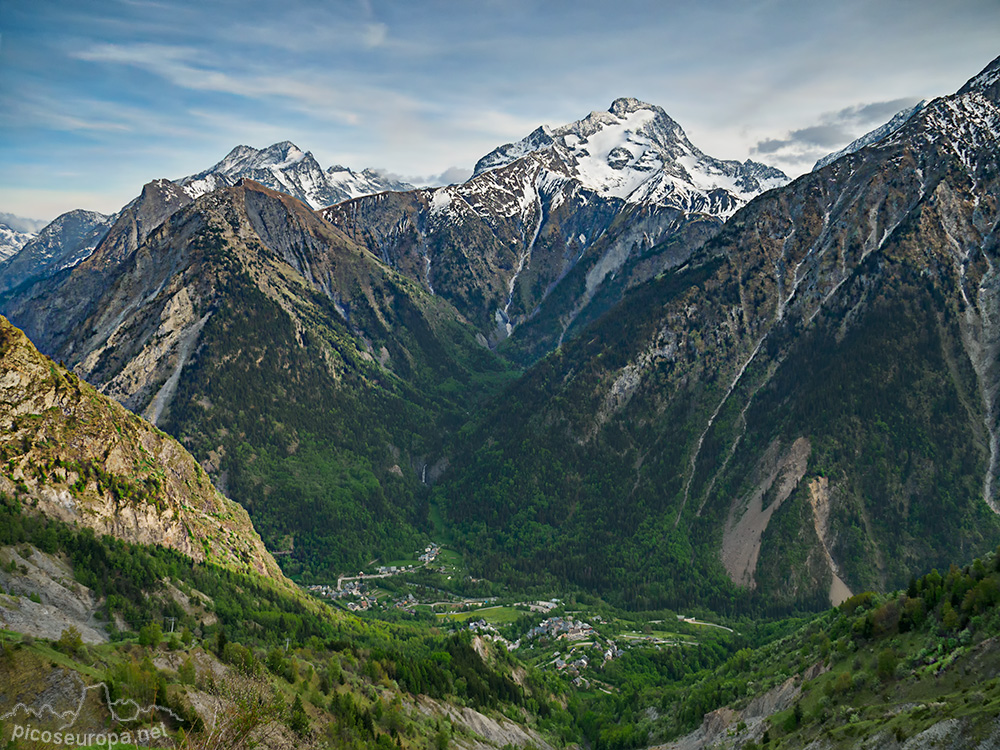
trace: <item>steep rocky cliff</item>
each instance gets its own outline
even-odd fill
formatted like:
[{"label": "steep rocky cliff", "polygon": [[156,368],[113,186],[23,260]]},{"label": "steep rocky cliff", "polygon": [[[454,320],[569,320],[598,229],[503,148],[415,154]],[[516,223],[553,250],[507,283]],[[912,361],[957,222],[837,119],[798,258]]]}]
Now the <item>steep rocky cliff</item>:
[{"label": "steep rocky cliff", "polygon": [[220,494],[194,459],[178,443],[39,353],[22,332],[0,317],[0,483],[0,490],[40,513],[134,543],[162,545],[179,551],[197,561],[210,560],[229,568],[282,578],[276,563],[264,547],[244,509]]}]

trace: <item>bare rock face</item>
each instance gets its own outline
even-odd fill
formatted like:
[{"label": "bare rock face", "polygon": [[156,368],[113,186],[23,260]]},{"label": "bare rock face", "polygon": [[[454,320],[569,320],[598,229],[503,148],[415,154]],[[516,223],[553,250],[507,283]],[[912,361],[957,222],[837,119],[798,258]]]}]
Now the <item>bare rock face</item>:
[{"label": "bare rock face", "polygon": [[[779,457],[776,444],[768,450],[758,468],[755,487],[748,496],[734,500],[729,510],[722,543],[721,559],[733,583],[755,588],[754,573],[760,551],[761,538],[773,514],[790,495],[805,474],[810,450],[809,440],[801,437]],[[775,491],[774,500],[764,508],[763,498],[773,487]]]},{"label": "bare rock face", "polygon": [[9,547],[0,549],[0,586],[8,595],[0,595],[0,624],[5,629],[53,640],[59,639],[64,630],[74,627],[79,631],[83,642],[89,644],[106,642],[108,638],[103,626],[94,617],[98,602],[92,591],[75,580],[71,567],[66,561],[32,548],[26,548],[22,545],[20,549]]},{"label": "bare rock face", "polygon": [[658,746],[654,750],[706,750],[710,748],[717,750],[735,750],[751,742],[760,743],[767,726],[766,720],[775,714],[790,708],[801,695],[803,683],[810,681],[828,670],[823,665],[817,664],[801,674],[791,677],[750,701],[748,705],[741,709],[722,707],[704,715],[702,725],[693,732],[672,742]]},{"label": "bare rock face", "polygon": [[133,252],[157,228],[169,217],[192,201],[191,195],[182,188],[167,179],[156,179],[144,185],[141,194],[124,208],[117,216],[113,225],[100,244],[107,261],[121,260]]},{"label": "bare rock face", "polygon": [[[116,215],[108,216],[79,211],[63,215],[43,230],[0,270],[0,292],[8,293],[2,307],[9,318],[20,317],[18,325],[28,331],[33,342],[42,350],[51,353],[54,345],[79,318],[93,313],[95,299],[109,286],[119,264],[128,257],[163,223],[192,200],[189,193],[168,180],[158,179],[146,184],[139,195]],[[65,286],[67,278],[73,279]]]},{"label": "bare rock face", "polygon": [[458,707],[420,695],[416,700],[416,709],[427,715],[446,717],[449,721],[474,735],[473,739],[463,739],[461,746],[474,750],[489,750],[500,747],[527,748],[537,748],[541,750],[551,750],[552,746],[543,739],[535,730],[521,726],[506,718],[494,719],[468,707]]},{"label": "bare rock face", "polygon": [[46,515],[130,542],[171,547],[198,561],[212,561],[227,567],[282,579],[281,573],[251,524],[245,510],[219,494],[195,460],[178,443],[39,353],[21,331],[0,317],[0,490]]}]

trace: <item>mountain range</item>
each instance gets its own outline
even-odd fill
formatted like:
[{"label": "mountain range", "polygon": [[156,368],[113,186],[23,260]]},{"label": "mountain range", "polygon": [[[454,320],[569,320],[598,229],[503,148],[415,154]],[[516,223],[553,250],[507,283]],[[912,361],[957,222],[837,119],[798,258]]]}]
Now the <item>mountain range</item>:
[{"label": "mountain range", "polygon": [[737,209],[758,194],[788,181],[780,171],[754,162],[723,161],[709,157],[692,145],[678,124],[658,107],[623,97],[607,110],[553,130],[542,126],[518,142],[499,147],[478,162],[473,177],[461,185],[365,197],[332,206],[324,212],[326,218],[386,262],[452,303],[493,347],[521,328],[522,335],[505,347],[505,355],[521,362],[532,362],[617,301],[625,290],[683,261]]},{"label": "mountain range", "polygon": [[[465,184],[420,189],[319,164],[288,141],[260,151],[241,145],[210,170],[179,180],[155,179],[114,216],[72,211],[43,229],[0,267],[0,551],[0,583],[13,594],[0,597],[0,616],[36,633],[40,582],[78,618],[98,659],[68,627],[53,644],[4,643],[0,679],[20,691],[33,674],[75,670],[129,698],[166,696],[173,723],[201,742],[207,702],[223,695],[251,727],[285,725],[282,744],[411,747],[462,745],[637,747],[693,730],[670,747],[989,747],[998,740],[1000,591],[1000,254],[1000,61],[999,57],[954,94],[917,105],[794,182],[762,163],[717,160],[698,150],[663,109],[629,98],[563,127],[542,127],[485,155]],[[307,597],[290,583],[331,585],[379,563],[393,624],[364,621]],[[462,563],[428,563],[395,582],[399,559],[430,540],[445,540]],[[450,633],[470,605],[491,618]],[[188,631],[157,649],[167,619]],[[95,728],[108,718],[90,707]]]},{"label": "mountain range", "polygon": [[310,152],[304,152],[291,142],[283,141],[261,150],[244,145],[238,146],[219,162],[207,170],[179,181],[194,198],[218,188],[234,184],[243,178],[248,178],[272,189],[294,196],[314,209],[319,209],[345,200],[363,195],[388,191],[402,191],[413,189],[412,185],[388,178],[368,168],[356,173],[349,168],[336,165],[323,170]]},{"label": "mountain range", "polygon": [[888,137],[750,202],[682,263],[636,289],[585,331],[526,373],[466,435],[437,499],[483,557],[495,551],[484,571],[539,579],[551,574],[625,597],[639,607],[658,601],[683,602],[699,590],[718,609],[731,605],[729,585],[766,592],[770,602],[842,598],[852,591],[900,586],[913,572],[995,546],[1000,534],[997,512],[997,345],[994,258],[996,251],[999,64],[995,62],[956,94],[932,101]]},{"label": "mountain range", "polygon": [[[294,196],[316,209],[344,200],[374,192],[412,189],[411,185],[387,178],[368,168],[357,174],[347,167],[335,166],[323,170],[312,155],[285,141],[263,149],[242,145],[235,148],[217,164],[197,174],[173,181],[162,179],[151,182],[161,194],[154,210],[148,196],[140,195],[115,214],[108,216],[91,211],[75,210],[62,215],[47,225],[7,214],[0,214],[0,291],[48,277],[78,263],[92,253],[111,228],[125,215],[134,225],[128,231],[134,236],[130,244],[137,245],[148,231],[160,223],[175,210],[196,198],[220,188],[234,185],[245,177],[270,188]],[[148,215],[136,218],[133,213],[140,202]]]},{"label": "mountain range", "polygon": [[468,325],[444,302],[388,268],[294,198],[245,179],[194,199],[170,181],[153,181],[121,215],[94,252],[77,266],[9,293],[6,310],[40,347],[131,409],[171,432],[189,446],[220,486],[252,510],[255,522],[271,547],[296,550],[293,559],[325,571],[360,564],[362,555],[382,543],[410,546],[420,511],[418,470],[431,450],[440,449],[443,422],[455,423],[470,405],[466,402],[509,369],[479,345]]},{"label": "mountain range", "polygon": [[[701,153],[663,109],[628,98],[563,127],[539,129],[484,156],[465,184],[354,197],[324,209],[316,161],[288,142],[261,151],[239,146],[212,169],[181,181],[152,181],[112,222],[88,258],[86,244],[38,276],[8,287],[0,308],[44,351],[186,443],[219,486],[247,507],[269,546],[287,552],[288,571],[315,574],[353,564],[382,545],[408,545],[436,517],[476,551],[480,573],[572,582],[630,603],[674,603],[696,589],[706,602],[751,602],[764,591],[773,605],[810,607],[864,588],[886,588],[957,549],[971,555],[996,540],[997,429],[990,273],[993,174],[988,159],[996,139],[994,64],[955,95],[916,108],[868,144],[793,182],[764,164],[720,161]],[[316,502],[331,514],[329,526],[299,513]],[[953,506],[944,523],[930,522],[942,495]],[[333,543],[328,528],[347,524],[355,537]]]}]

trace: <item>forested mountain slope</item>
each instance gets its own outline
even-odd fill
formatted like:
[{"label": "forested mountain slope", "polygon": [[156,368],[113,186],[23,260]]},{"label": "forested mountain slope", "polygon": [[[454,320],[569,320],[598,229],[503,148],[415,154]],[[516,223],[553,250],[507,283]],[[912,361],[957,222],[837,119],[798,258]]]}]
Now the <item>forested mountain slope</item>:
[{"label": "forested mountain slope", "polygon": [[177,550],[196,561],[210,561],[241,572],[253,572],[285,581],[272,557],[266,550],[243,508],[221,495],[195,460],[175,441],[39,353],[23,333],[0,316],[0,458],[0,491],[41,514],[129,542],[159,545]]},{"label": "forested mountain slope", "polygon": [[437,501],[481,556],[480,572],[515,579],[570,581],[635,605],[700,600],[721,610],[743,599],[739,591],[760,591],[768,605],[818,604],[854,591],[900,585],[914,572],[995,546],[1000,536],[997,514],[998,349],[1000,345],[997,255],[1000,60],[955,94],[932,102],[889,138],[753,200],[685,264],[634,290],[611,312],[527,373],[490,412],[466,428]]},{"label": "forested mountain slope", "polygon": [[122,243],[114,230],[86,261],[45,281],[16,290],[4,301],[4,310],[52,355],[131,409],[175,435],[191,449],[222,490],[247,507],[270,548],[287,553],[288,571],[339,571],[396,548],[410,548],[427,512],[421,482],[446,426],[465,418],[478,396],[508,378],[506,365],[476,342],[471,327],[450,306],[384,266],[297,200],[248,181],[202,196],[173,213],[139,242]]}]

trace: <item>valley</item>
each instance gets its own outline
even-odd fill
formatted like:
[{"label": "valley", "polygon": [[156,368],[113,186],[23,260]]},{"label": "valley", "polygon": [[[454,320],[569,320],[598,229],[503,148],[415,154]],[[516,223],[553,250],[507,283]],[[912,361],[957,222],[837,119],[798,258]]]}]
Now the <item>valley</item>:
[{"label": "valley", "polygon": [[153,179],[116,214],[70,211],[0,259],[0,741],[16,749],[48,746],[30,731],[82,735],[78,746],[141,746],[197,748],[728,749],[993,747],[1000,743],[1000,432],[996,266],[1000,249],[1000,57],[953,94],[920,103],[794,180],[764,163],[718,159],[700,150],[663,108],[627,96],[562,127],[543,126],[484,155],[464,182],[420,189],[383,171],[327,167],[288,140],[263,149],[240,145],[212,167],[177,180]]}]

